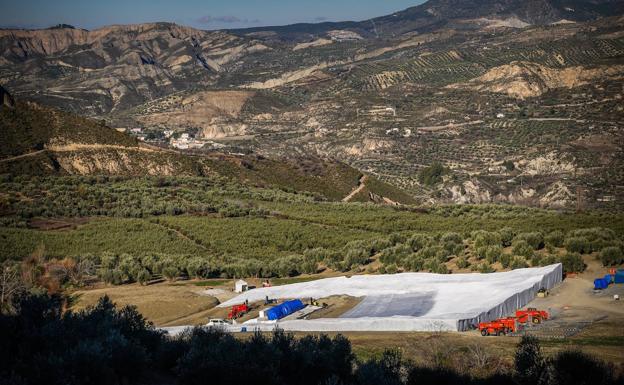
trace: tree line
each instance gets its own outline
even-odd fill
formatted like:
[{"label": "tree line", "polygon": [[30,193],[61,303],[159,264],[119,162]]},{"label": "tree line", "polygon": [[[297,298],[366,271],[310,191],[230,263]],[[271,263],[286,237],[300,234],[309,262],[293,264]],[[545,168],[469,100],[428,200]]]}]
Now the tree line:
[{"label": "tree line", "polygon": [[[29,292],[15,299],[13,311],[0,314],[0,384],[92,384],[96,385],[142,383],[213,384],[252,383],[284,385],[289,384],[358,384],[362,385],[465,384],[567,385],[572,384],[595,384],[606,385],[622,383],[612,366],[579,351],[563,351],[552,357],[542,355],[539,340],[524,336],[517,347],[513,366],[480,376],[470,371],[461,371],[443,364],[417,365],[403,357],[399,350],[391,349],[369,359],[357,359],[350,342],[345,336],[307,335],[299,338],[279,330],[270,335],[255,333],[247,338],[240,338],[218,330],[196,327],[174,338],[155,328],[132,306],[119,309],[105,296],[95,305],[79,312],[65,311],[62,296]],[[477,344],[472,350],[470,360],[474,365],[486,367],[492,362]]]}]

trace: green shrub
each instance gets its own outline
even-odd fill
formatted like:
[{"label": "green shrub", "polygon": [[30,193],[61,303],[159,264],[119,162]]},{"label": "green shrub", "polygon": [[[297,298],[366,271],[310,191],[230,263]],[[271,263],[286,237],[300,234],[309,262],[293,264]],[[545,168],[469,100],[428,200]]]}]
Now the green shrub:
[{"label": "green shrub", "polygon": [[121,285],[124,281],[123,277],[123,273],[118,269],[101,268],[98,273],[98,276],[106,283],[117,285]]},{"label": "green shrub", "polygon": [[211,271],[208,261],[206,259],[199,257],[193,257],[187,261],[186,266],[186,270],[190,278],[209,278]]},{"label": "green shrub", "polygon": [[442,176],[448,171],[440,162],[436,162],[421,170],[418,174],[418,179],[421,184],[429,186],[433,186],[442,182]]},{"label": "green shrub", "polygon": [[550,367],[549,374],[552,384],[614,384],[618,383],[615,376],[613,367],[598,359],[580,351],[561,351],[550,362]]},{"label": "green shrub", "polygon": [[301,269],[303,273],[310,274],[317,274],[319,269],[318,262],[311,260],[307,260],[302,263]]},{"label": "green shrub", "polygon": [[502,241],[501,236],[498,232],[490,232],[481,230],[473,232],[472,237],[474,244],[475,248],[479,248],[485,246],[498,246],[502,245]]},{"label": "green shrub", "polygon": [[422,234],[414,234],[407,242],[410,247],[411,247],[414,252],[416,252],[427,246],[431,245],[432,243],[432,238],[429,236]]},{"label": "green shrub", "polygon": [[444,233],[439,240],[443,243],[450,243],[461,244],[463,243],[463,239],[459,233],[453,232],[446,232],[448,233]]},{"label": "green shrub", "polygon": [[300,256],[288,256],[286,257],[282,257],[275,260],[271,263],[271,269],[276,276],[283,277],[290,277],[295,276],[300,274],[303,260]]},{"label": "green shrub", "polygon": [[360,248],[351,249],[346,252],[344,261],[343,270],[350,270],[360,266],[366,265],[370,261],[371,251],[370,249],[360,247]]},{"label": "green shrub", "polygon": [[514,171],[515,169],[515,165],[513,161],[509,160],[505,160],[503,163],[503,165],[508,172]]},{"label": "green shrub", "polygon": [[523,240],[529,244],[535,251],[544,247],[544,238],[542,234],[538,232],[532,232],[530,233],[522,233],[517,235],[514,240]]},{"label": "green shrub", "polygon": [[565,243],[565,247],[567,251],[575,253],[587,254],[592,252],[591,242],[585,237],[580,237],[576,236],[578,237],[573,237],[566,239]]},{"label": "green shrub", "polygon": [[562,247],[564,243],[565,237],[563,232],[558,230],[555,230],[547,235],[545,238],[545,242],[546,246],[556,247],[557,248]]},{"label": "green shrub", "polygon": [[624,264],[624,254],[619,247],[611,246],[612,247],[607,247],[601,250],[599,257],[601,261],[604,266],[612,266]]},{"label": "green shrub", "polygon": [[539,262],[540,262],[540,266],[546,266],[551,265],[557,263],[557,259],[556,256],[552,255],[547,255],[543,257],[542,257]]},{"label": "green shrub", "polygon": [[149,271],[147,269],[143,268],[143,269],[139,271],[136,275],[136,281],[142,285],[149,281],[151,279],[151,275]]},{"label": "green shrub", "polygon": [[500,262],[503,268],[507,268],[510,266],[512,259],[511,255],[507,254],[502,254],[499,259]]},{"label": "green shrub", "polygon": [[385,267],[385,273],[388,274],[395,274],[398,272],[398,268],[396,264],[393,263]]},{"label": "green shrub", "polygon": [[521,257],[517,256],[515,257],[514,257],[510,264],[510,268],[513,270],[522,268],[526,268],[529,266],[528,265],[525,259]]},{"label": "green shrub", "polygon": [[308,261],[320,262],[324,260],[326,257],[328,253],[328,251],[323,248],[314,248],[312,249],[306,249],[303,254],[305,260]]},{"label": "green shrub", "polygon": [[568,235],[569,238],[585,238],[587,245],[584,245],[584,252],[577,250],[567,250],[569,251],[585,253],[589,253],[600,250],[605,247],[612,246],[616,239],[616,235],[614,230],[597,227],[592,228],[580,229],[572,231]]},{"label": "green shrub", "polygon": [[442,274],[448,274],[448,271],[449,272],[447,267],[444,263],[440,263],[439,261],[435,259],[431,259],[431,260],[426,261],[424,266],[427,271],[428,269],[431,273]]},{"label": "green shrub", "polygon": [[456,263],[459,269],[464,269],[470,266],[470,264],[468,260],[464,257],[459,257]]},{"label": "green shrub", "polygon": [[412,249],[410,246],[403,244],[398,244],[394,246],[386,249],[381,252],[380,256],[380,260],[383,264],[388,265],[394,263],[398,263],[402,259],[406,257],[412,253]]},{"label": "green shrub", "polygon": [[513,229],[509,227],[504,227],[498,231],[500,235],[502,244],[503,247],[507,247],[511,246],[514,236],[515,238],[515,233]]},{"label": "green shrub", "polygon": [[576,253],[571,253],[569,252],[559,258],[559,261],[562,263],[564,272],[568,273],[573,272],[581,272],[585,270],[585,265],[582,258],[580,254]]},{"label": "green shrub", "polygon": [[413,253],[408,256],[402,260],[401,264],[406,270],[417,272],[423,270],[425,261],[421,256],[416,253]]},{"label": "green shrub", "polygon": [[168,280],[172,281],[178,278],[180,274],[179,270],[174,266],[169,265],[169,266],[164,267],[162,270],[162,275]]},{"label": "green shrub", "polygon": [[529,243],[524,240],[515,240],[513,244],[513,246],[512,250],[514,255],[530,258],[532,257],[534,253],[534,249]]},{"label": "green shrub", "polygon": [[503,250],[501,246],[490,246],[486,248],[485,257],[488,263],[492,264],[493,263],[497,262],[502,254]]},{"label": "green shrub", "polygon": [[478,270],[481,273],[491,273],[495,271],[491,266],[491,265],[487,263],[483,263],[479,265]]}]

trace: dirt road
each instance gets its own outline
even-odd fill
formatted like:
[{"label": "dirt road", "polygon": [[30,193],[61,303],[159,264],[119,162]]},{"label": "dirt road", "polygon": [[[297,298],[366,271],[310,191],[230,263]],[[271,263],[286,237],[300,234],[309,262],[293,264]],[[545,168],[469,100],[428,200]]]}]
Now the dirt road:
[{"label": "dirt road", "polygon": [[359,179],[359,183],[358,187],[354,189],[351,193],[341,200],[344,202],[349,202],[359,193],[366,187],[366,182],[369,176],[365,175]]}]

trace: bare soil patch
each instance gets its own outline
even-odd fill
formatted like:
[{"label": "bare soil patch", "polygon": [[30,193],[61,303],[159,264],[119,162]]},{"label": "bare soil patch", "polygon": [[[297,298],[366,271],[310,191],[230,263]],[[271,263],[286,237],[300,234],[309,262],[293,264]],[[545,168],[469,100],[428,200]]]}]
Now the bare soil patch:
[{"label": "bare soil patch", "polygon": [[358,298],[349,296],[332,296],[327,298],[317,299],[319,305],[328,304],[321,309],[311,314],[307,319],[332,318],[339,318],[343,314],[357,305],[362,301],[362,298]]}]

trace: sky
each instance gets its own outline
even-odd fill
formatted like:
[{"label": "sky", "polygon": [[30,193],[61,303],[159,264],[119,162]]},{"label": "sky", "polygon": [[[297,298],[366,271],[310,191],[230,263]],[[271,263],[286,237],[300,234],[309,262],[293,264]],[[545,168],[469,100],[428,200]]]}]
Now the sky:
[{"label": "sky", "polygon": [[73,25],[78,28],[95,29],[106,25],[166,21],[203,29],[218,29],[243,28],[257,26],[282,25],[303,22],[315,23],[325,21],[363,20],[392,13],[424,2],[424,0],[221,0],[177,0],[112,0],[100,1],[78,0],[0,0],[0,28],[44,28],[62,23]]}]

